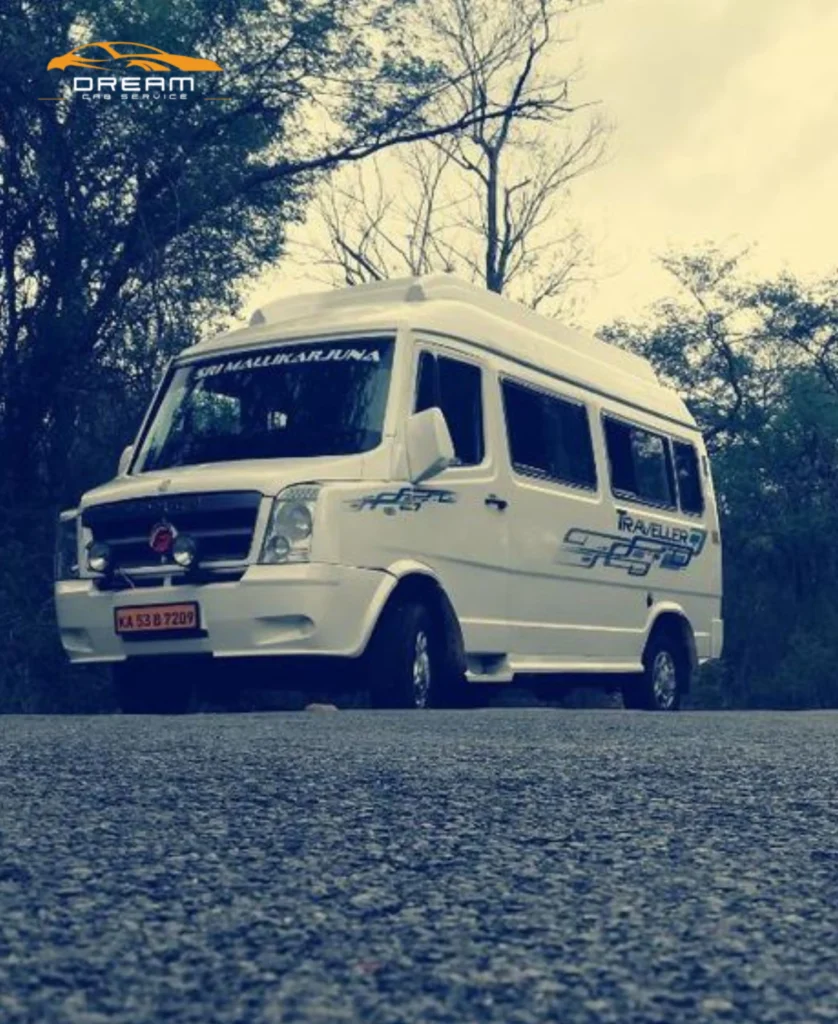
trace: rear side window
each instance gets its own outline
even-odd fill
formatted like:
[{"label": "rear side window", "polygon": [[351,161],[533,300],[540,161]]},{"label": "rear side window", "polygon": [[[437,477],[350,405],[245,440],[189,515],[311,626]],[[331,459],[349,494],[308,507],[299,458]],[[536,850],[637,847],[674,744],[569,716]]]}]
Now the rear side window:
[{"label": "rear side window", "polygon": [[415,411],[419,412],[431,407],[439,407],[445,416],[454,447],[456,464],[467,466],[482,463],[484,455],[483,411],[482,400],[482,371],[478,366],[423,350],[420,356],[417,377]]},{"label": "rear side window", "polygon": [[612,489],[615,494],[643,502],[674,508],[674,484],[668,438],[625,422],[604,417],[604,431],[611,472]]},{"label": "rear side window", "polygon": [[544,478],[587,489],[596,489],[596,476],[590,428],[586,407],[510,381],[503,381],[502,390],[511,462],[514,470],[520,474]]},{"label": "rear side window", "polygon": [[674,441],[672,443],[674,463],[681,510],[689,514],[700,515],[704,509],[704,502],[701,486],[698,455],[695,446],[690,443]]}]

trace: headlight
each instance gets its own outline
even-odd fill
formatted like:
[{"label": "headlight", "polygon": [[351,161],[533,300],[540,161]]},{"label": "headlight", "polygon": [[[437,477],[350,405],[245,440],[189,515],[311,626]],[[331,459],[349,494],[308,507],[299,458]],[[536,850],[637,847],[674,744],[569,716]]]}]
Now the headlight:
[{"label": "headlight", "polygon": [[60,513],[56,539],[55,560],[55,580],[61,580],[75,579],[79,577],[78,539],[78,510],[73,509]]},{"label": "headlight", "polygon": [[259,562],[273,564],[295,562],[305,562],[309,560],[312,539],[314,510],[321,485],[317,484],[292,485],[282,491],[275,500],[270,514]]}]

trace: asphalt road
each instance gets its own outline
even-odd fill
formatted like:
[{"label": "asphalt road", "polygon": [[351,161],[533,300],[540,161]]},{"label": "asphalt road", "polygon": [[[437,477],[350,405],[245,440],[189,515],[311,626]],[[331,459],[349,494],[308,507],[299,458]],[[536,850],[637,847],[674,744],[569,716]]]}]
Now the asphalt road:
[{"label": "asphalt road", "polygon": [[0,718],[0,1022],[20,1022],[382,1022],[525,1022],[838,1021],[838,714],[686,714],[667,716],[613,711],[497,708],[477,711],[410,713],[357,711],[173,718]]}]

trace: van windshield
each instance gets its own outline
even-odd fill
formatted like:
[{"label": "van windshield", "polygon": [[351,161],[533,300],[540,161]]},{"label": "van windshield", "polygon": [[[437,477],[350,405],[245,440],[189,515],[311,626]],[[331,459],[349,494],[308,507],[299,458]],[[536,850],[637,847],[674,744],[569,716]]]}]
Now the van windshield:
[{"label": "van windshield", "polygon": [[255,459],[341,455],[369,451],[381,443],[393,354],[393,338],[367,338],[341,341],[285,345],[217,356],[174,369],[145,437],[136,464],[140,472],[194,464]]}]

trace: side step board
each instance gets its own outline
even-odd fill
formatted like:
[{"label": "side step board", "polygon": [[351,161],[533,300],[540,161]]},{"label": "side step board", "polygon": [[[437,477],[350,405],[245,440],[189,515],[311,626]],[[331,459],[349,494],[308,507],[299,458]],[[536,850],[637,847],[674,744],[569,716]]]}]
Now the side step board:
[{"label": "side step board", "polygon": [[644,667],[640,661],[607,661],[577,660],[521,656],[495,655],[481,655],[466,655],[466,680],[473,683],[500,684],[511,683],[516,675],[547,674],[588,674],[595,675],[618,674],[630,674],[642,672]]}]

